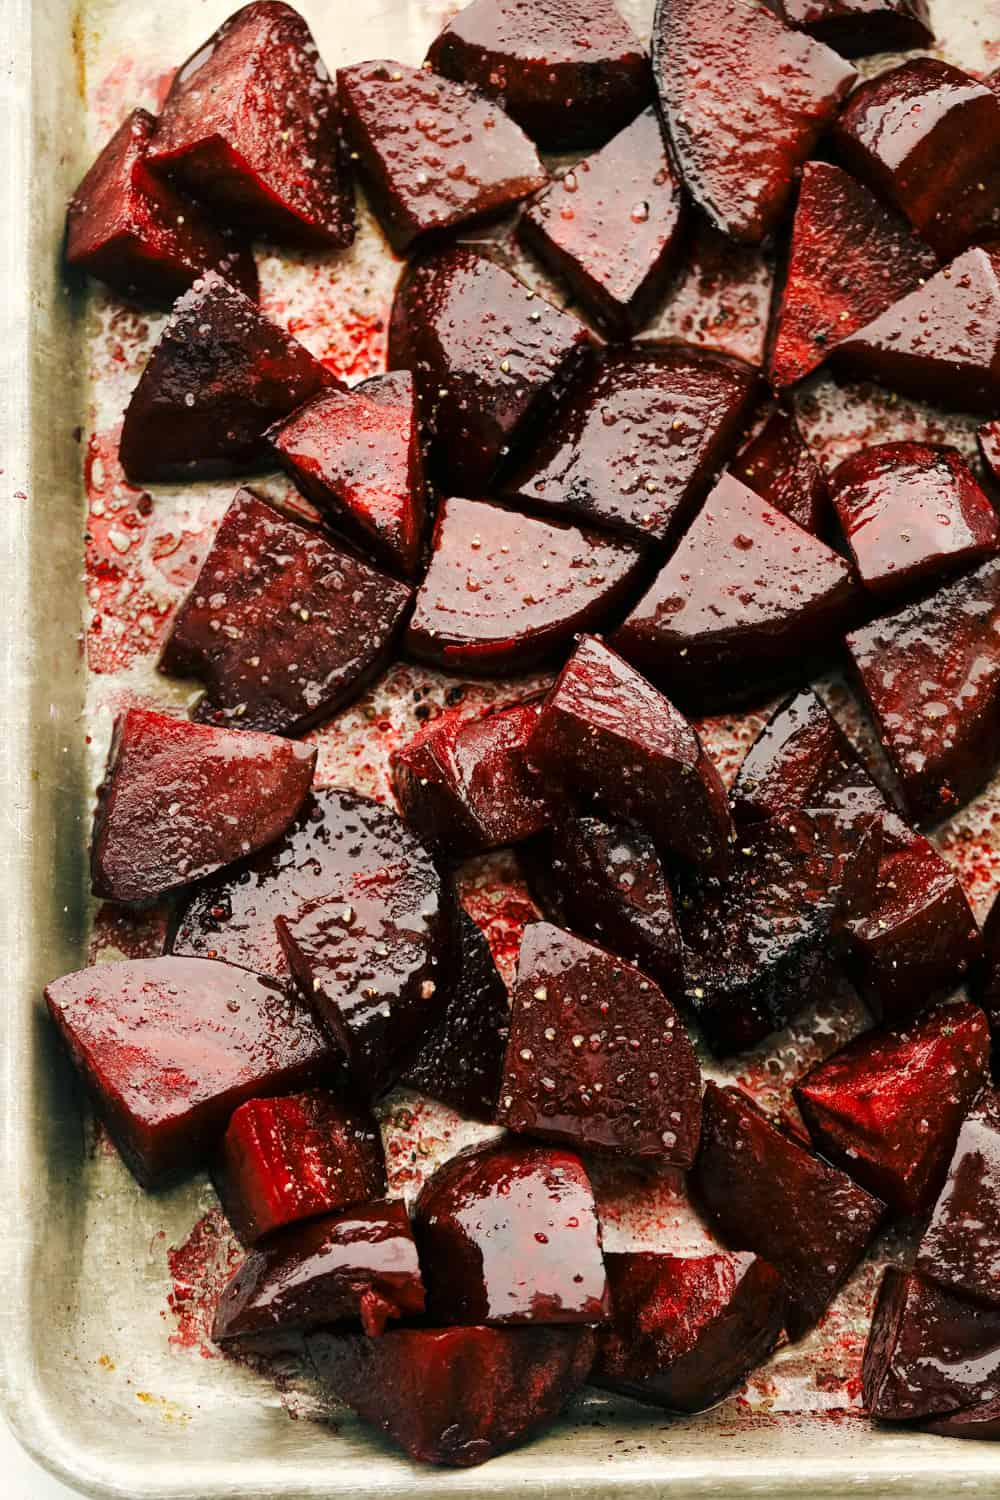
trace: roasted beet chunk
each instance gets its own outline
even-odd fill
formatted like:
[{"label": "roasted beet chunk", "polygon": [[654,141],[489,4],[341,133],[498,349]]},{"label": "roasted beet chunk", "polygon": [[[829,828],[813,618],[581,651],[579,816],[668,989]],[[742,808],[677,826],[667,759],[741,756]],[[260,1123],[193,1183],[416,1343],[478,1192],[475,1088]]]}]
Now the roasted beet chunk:
[{"label": "roasted beet chunk", "polygon": [[582,1161],[570,1151],[555,1147],[505,1141],[468,1149],[451,1159],[425,1185],[415,1206],[414,1226],[426,1283],[429,1319],[448,1324],[598,1323],[607,1320],[608,1294],[592,1188]]},{"label": "roasted beet chunk", "polygon": [[982,936],[983,946],[982,961],[976,968],[973,975],[973,987],[975,995],[988,1015],[995,1035],[1000,1028],[1000,892],[994,899],[984,926]]},{"label": "roasted beet chunk", "polygon": [[990,477],[994,480],[1000,482],[1000,421],[995,421],[983,425],[977,432],[977,439],[980,455]]},{"label": "roasted beet chunk", "polygon": [[763,6],[733,0],[659,0],[653,24],[653,66],[661,107],[686,187],[717,227],[738,240],[757,244],[778,224],[792,191],[796,169],[809,157],[821,133],[832,121],[856,74],[841,58],[807,36],[790,30]]},{"label": "roasted beet chunk", "polygon": [[528,756],[551,784],[568,793],[590,810],[595,803],[615,816],[647,826],[659,845],[702,869],[721,873],[729,863],[732,824],[724,786],[695,729],[674,706],[602,641],[594,637],[583,637],[545,700],[529,745]]},{"label": "roasted beet chunk", "polygon": [[376,1122],[366,1110],[318,1089],[285,1098],[249,1100],[232,1116],[213,1169],[213,1180],[230,1223],[244,1245],[253,1245],[264,1236],[298,1220],[314,1217],[383,1194],[386,1186],[382,1144]]},{"label": "roasted beet chunk", "polygon": [[1000,1096],[991,1090],[984,1092],[961,1126],[944,1185],[918,1249],[915,1268],[924,1275],[958,1294],[995,1304],[1000,1302]]},{"label": "roasted beet chunk", "polygon": [[226,513],[192,591],[177,613],[160,661],[163,672],[200,678],[207,686],[194,714],[201,722],[298,735],[332,714],[383,666],[411,595],[411,590],[334,545],[318,533],[296,524],[245,489],[239,491]]},{"label": "roasted beet chunk", "polygon": [[586,1379],[595,1354],[595,1334],[588,1328],[462,1328],[393,1330],[374,1340],[357,1334],[320,1331],[308,1337],[307,1348],[320,1380],[330,1393],[390,1436],[413,1459],[435,1464],[466,1467],[480,1464],[520,1441],[529,1431],[553,1419]]},{"label": "roasted beet chunk", "polygon": [[605,525],[641,541],[673,538],[685,526],[736,443],[757,380],[753,370],[739,362],[678,347],[661,350],[613,350],[602,358],[595,369],[570,388],[543,437],[509,477],[501,479],[500,490],[513,503]]},{"label": "roasted beet chunk", "polygon": [[675,340],[740,359],[759,369],[764,363],[774,285],[773,257],[756,246],[741,245],[715,229],[699,211],[689,213],[690,230],[685,248],[683,269],[649,328],[641,336],[642,343]]},{"label": "roasted beet chunk", "polygon": [[197,276],[214,268],[251,297],[257,295],[257,276],[252,254],[229,239],[203,217],[195,203],[177,193],[148,169],[147,156],[156,121],[146,110],[133,110],[103,149],[77,189],[68,209],[66,259],[127,297],[138,296],[169,302],[186,290]]},{"label": "roasted beet chunk", "polygon": [[611,639],[623,656],[653,677],[686,711],[709,713],[764,699],[782,683],[806,674],[811,658],[830,648],[855,606],[856,588],[847,564],[819,541],[729,474],[722,479],[650,589]]},{"label": "roasted beet chunk", "polygon": [[735,1248],[751,1250],[773,1264],[785,1281],[787,1331],[791,1339],[797,1339],[815,1323],[860,1259],[883,1214],[883,1205],[841,1172],[810,1153],[783,1132],[738,1088],[721,1088],[710,1081],[705,1094],[702,1142],[693,1180],[700,1199],[720,1233]]},{"label": "roasted beet chunk", "polygon": [[771,1353],[784,1323],[784,1291],[776,1268],[752,1254],[717,1254],[688,1258],[634,1250],[605,1256],[613,1309],[613,1325],[598,1335],[598,1355],[589,1383],[620,1392],[645,1403],[679,1411],[701,1411],[715,1404]]},{"label": "roasted beet chunk", "polygon": [[[842,806],[840,794],[853,785],[860,787],[869,779],[850,743],[821,700],[808,688],[790,697],[777,709],[749,749],[740,768],[731,796],[734,813],[738,824],[756,823],[798,807]],[[874,784],[870,783],[870,810],[877,812],[884,803]]]},{"label": "roasted beet chunk", "polygon": [[826,530],[829,511],[829,491],[826,479],[803,437],[793,411],[770,403],[760,416],[730,466],[730,473],[805,530],[818,537]]},{"label": "roasted beet chunk", "polygon": [[542,300],[503,268],[469,248],[457,247],[418,263],[401,280],[393,306],[389,338],[389,367],[410,369],[414,373],[429,441],[429,460],[435,480],[446,492],[476,495],[486,489],[518,426],[528,420],[536,426],[589,347],[589,338],[581,323]]},{"label": "roasted beet chunk", "polygon": [[781,0],[786,20],[792,25],[800,27],[835,50],[851,57],[886,51],[902,51],[931,45],[934,39],[929,20],[927,0]]},{"label": "roasted beet chunk", "polygon": [[213,272],[201,277],[176,304],[131,396],[121,433],[120,459],[128,478],[138,483],[217,477],[259,468],[266,454],[263,436],[268,427],[336,380],[301,344],[261,314],[255,304]]},{"label": "roasted beet chunk", "polygon": [[300,1088],[334,1066],[330,1047],[304,1006],[269,982],[223,964],[182,957],[104,963],[58,979],[45,988],[49,1010],[118,1148],[135,1177],[148,1188],[204,1164],[235,1110],[245,1099]]},{"label": "roasted beet chunk", "polygon": [[637,37],[611,0],[471,0],[431,44],[427,58],[440,73],[474,85],[499,98],[506,110],[532,138],[551,151],[599,145],[627,124],[649,100],[651,89],[648,61]]},{"label": "roasted beet chunk", "polygon": [[144,901],[205,876],[277,840],[293,821],[309,793],[316,756],[315,748],[293,744],[269,735],[240,733],[198,725],[146,710],[129,709],[116,723],[105,779],[98,791],[91,850],[92,887],[95,895],[123,902]]},{"label": "roasted beet chunk", "polygon": [[656,111],[648,109],[597,154],[578,163],[526,210],[518,229],[525,242],[563,278],[573,293],[610,336],[628,338],[647,322],[664,292],[676,255],[683,210],[680,189],[669,159]]},{"label": "roasted beet chunk", "polygon": [[816,369],[838,343],[858,331],[933,275],[939,264],[932,250],[920,241],[903,217],[881,203],[867,188],[836,166],[821,162],[808,162],[803,169],[784,290],[776,316],[770,375],[777,388],[791,385]]},{"label": "roasted beet chunk", "polygon": [[568,525],[527,518],[490,504],[455,498],[443,502],[438,512],[430,567],[418,593],[405,642],[413,656],[453,671],[496,674],[535,666],[555,655],[578,631],[592,628],[623,604],[640,562],[639,550],[625,542]]},{"label": "roasted beet chunk", "polygon": [[665,995],[651,979],[613,954],[546,922],[529,925],[522,938],[497,1119],[511,1129],[601,1152],[658,1159],[687,1169],[695,1157],[700,1127],[701,1072],[685,1028]]},{"label": "roasted beet chunk", "polygon": [[339,247],[349,244],[354,237],[354,206],[341,161],[336,90],[322,62],[306,22],[290,6],[279,3],[251,3],[231,16],[177,71],[162,113],[150,157],[158,167],[184,185],[197,197],[211,203],[222,218],[246,224],[255,234],[266,233],[278,240]]},{"label": "roasted beet chunk", "polygon": [[418,236],[501,211],[542,186],[548,178],[529,139],[501,109],[474,90],[423,69],[388,61],[375,61],[340,70],[338,78],[345,128],[377,214],[396,252],[404,255]]}]

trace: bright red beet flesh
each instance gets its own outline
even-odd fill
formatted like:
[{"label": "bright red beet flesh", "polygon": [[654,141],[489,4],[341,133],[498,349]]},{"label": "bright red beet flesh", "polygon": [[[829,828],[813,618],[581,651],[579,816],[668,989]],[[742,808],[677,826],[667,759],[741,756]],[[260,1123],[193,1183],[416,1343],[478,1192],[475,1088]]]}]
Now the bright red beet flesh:
[{"label": "bright red beet flesh", "polygon": [[926,0],[780,0],[787,23],[802,28],[827,45],[848,56],[857,56],[886,51],[900,51],[931,45],[934,41]]},{"label": "bright red beet flesh", "polygon": [[917,1251],[915,1266],[920,1273],[957,1294],[994,1304],[1000,1303],[1000,1095],[985,1089],[961,1126],[943,1187]]},{"label": "bright red beet flesh", "polygon": [[768,404],[756,421],[748,437],[728,468],[732,475],[805,530],[816,536],[822,536],[828,530],[829,490],[826,479],[804,439],[793,412],[781,406]]}]

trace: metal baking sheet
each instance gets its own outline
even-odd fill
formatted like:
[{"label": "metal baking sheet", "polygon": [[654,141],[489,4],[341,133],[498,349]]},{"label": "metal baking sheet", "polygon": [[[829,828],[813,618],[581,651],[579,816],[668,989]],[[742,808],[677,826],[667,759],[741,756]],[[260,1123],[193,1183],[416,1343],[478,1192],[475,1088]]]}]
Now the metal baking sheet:
[{"label": "metal baking sheet", "polygon": [[[154,8],[123,0],[5,0],[0,6],[3,235],[0,239],[0,454],[5,611],[0,742],[0,961],[4,980],[0,1155],[5,1223],[0,1239],[0,1355],[6,1411],[23,1442],[49,1468],[88,1494],[202,1500],[404,1495],[650,1497],[669,1487],[672,1496],[994,1495],[1000,1487],[1000,1448],[870,1428],[860,1411],[857,1376],[878,1266],[906,1251],[904,1235],[883,1241],[808,1342],[782,1350],[733,1398],[703,1417],[675,1420],[627,1401],[588,1392],[546,1436],[471,1472],[417,1469],[345,1411],[323,1411],[307,1376],[290,1366],[278,1378],[219,1356],[206,1339],[212,1298],[237,1254],[204,1179],[156,1196],[140,1193],[89,1114],[45,1021],[39,993],[46,980],[95,956],[152,951],[160,936],[155,917],[135,923],[94,911],[86,893],[85,850],[93,790],[115,711],[133,701],[183,710],[189,693],[152,670],[170,612],[189,584],[233,486],[159,487],[148,497],[125,484],[116,465],[115,424],[162,320],[66,283],[59,262],[64,204],[94,150],[132,106],[156,107],[172,70],[234,7],[226,0],[184,0]],[[396,267],[366,212],[356,248],[341,257],[262,255],[264,306],[351,381],[379,370]],[[534,684],[460,685],[400,664],[374,692],[318,734],[321,778],[384,796],[387,751],[430,711],[520,694]],[[329,67],[377,55],[416,62],[453,5],[447,0],[300,0]],[[972,450],[974,426],[861,388],[845,393],[820,378],[802,394],[799,413],[823,456],[830,459],[875,435],[927,435]],[[608,1244],[693,1245],[705,1239],[672,1176],[603,1165],[595,1175]],[[866,1023],[850,995],[832,995],[798,1026],[740,1062],[737,1079],[770,1105],[781,1101],[796,1071]],[[411,1194],[434,1163],[483,1131],[412,1095],[393,1095],[382,1110],[393,1188]],[[739,298],[716,286],[711,318],[680,288],[656,329],[751,354],[766,304],[767,268],[750,256]],[[938,836],[981,910],[1000,878],[995,790],[980,798]],[[529,903],[503,858],[465,871],[463,896],[508,967]],[[934,15],[944,55],[980,71],[1000,64],[1000,0],[935,0]],[[761,716],[706,725],[711,744],[730,774]],[[631,0],[621,7],[648,32],[650,0]],[[844,708],[844,690],[832,679],[824,691]],[[265,487],[280,498],[288,488],[272,477]]]}]

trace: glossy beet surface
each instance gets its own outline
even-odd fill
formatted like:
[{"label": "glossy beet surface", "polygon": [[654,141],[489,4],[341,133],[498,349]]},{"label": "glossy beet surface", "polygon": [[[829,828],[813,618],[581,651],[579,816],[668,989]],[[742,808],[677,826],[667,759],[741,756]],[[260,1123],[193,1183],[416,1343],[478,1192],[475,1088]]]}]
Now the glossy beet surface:
[{"label": "glossy beet surface", "polygon": [[984,424],[977,432],[977,441],[981,457],[989,475],[993,480],[1000,481],[1000,421]]},{"label": "glossy beet surface", "polygon": [[200,722],[299,735],[329,716],[357,692],[385,664],[411,595],[411,590],[333,544],[317,532],[297,524],[243,488],[228,508],[193,588],[176,615],[159,664],[165,673],[201,678],[207,688],[194,713]]},{"label": "glossy beet surface", "polygon": [[801,807],[842,806],[844,794],[869,782],[871,800],[860,805],[858,810],[879,811],[885,804],[840,727],[811,687],[794,694],[777,708],[746,753],[730,795],[737,824],[762,822],[779,813]]},{"label": "glossy beet surface", "polygon": [[602,1152],[653,1158],[687,1169],[695,1157],[700,1129],[701,1073],[686,1030],[669,1001],[653,980],[615,955],[549,923],[539,922],[526,927],[520,950],[497,1120],[513,1130]]},{"label": "glossy beet surface", "polygon": [[206,876],[278,839],[293,821],[309,793],[316,756],[315,748],[293,744],[270,735],[242,733],[195,724],[134,707],[117,720],[104,781],[98,790],[91,849],[91,873],[93,894],[116,901],[139,902]]},{"label": "glossy beet surface", "polygon": [[612,350],[570,389],[542,437],[522,463],[500,481],[500,490],[513,503],[608,526],[640,541],[673,537],[685,526],[734,447],[756,385],[755,372],[739,362],[682,348]]},{"label": "glossy beet surface", "polygon": [[819,40],[845,55],[856,56],[885,51],[900,51],[932,45],[934,38],[930,23],[927,0],[780,0],[787,21],[792,25],[803,28]]},{"label": "glossy beet surface", "polygon": [[265,429],[326,387],[338,382],[297,340],[266,318],[250,300],[213,272],[200,277],[177,303],[152,352],[126,409],[118,453],[129,480],[139,483],[218,477],[262,467],[265,456]]},{"label": "glossy beet surface", "polygon": [[994,1304],[1000,1303],[1000,1095],[985,1089],[961,1126],[943,1187],[917,1251],[915,1266],[923,1275],[957,1293]]},{"label": "glossy beet surface", "polygon": [[835,1168],[820,1160],[779,1130],[747,1096],[735,1088],[720,1088],[710,1081],[705,1094],[702,1143],[692,1182],[716,1229],[736,1248],[751,1250],[772,1263],[784,1279],[787,1304],[785,1322],[789,1337],[796,1340],[817,1320],[860,1259],[881,1218],[884,1206]]},{"label": "glossy beet surface", "polygon": [[592,628],[623,606],[640,563],[640,552],[627,542],[565,524],[528,518],[484,502],[454,498],[443,502],[438,511],[430,567],[420,588],[405,640],[414,657],[454,671],[493,674],[526,669],[553,657],[578,631]]},{"label": "glossy beet surface", "polygon": [[168,957],[103,963],[55,981],[46,987],[47,1006],[118,1148],[133,1174],[147,1188],[204,1165],[234,1111],[245,1099],[301,1088],[334,1066],[329,1045],[304,1006],[269,982],[222,964],[184,958]]},{"label": "glossy beet surface", "polygon": [[561,1147],[504,1141],[466,1150],[446,1163],[423,1187],[414,1210],[414,1224],[427,1290],[429,1320],[450,1324],[596,1323],[607,1320],[608,1298],[598,1222],[590,1182],[580,1158]]},{"label": "glossy beet surface", "polygon": [[728,468],[731,474],[806,531],[818,536],[828,529],[829,491],[826,479],[803,437],[793,411],[768,403]]},{"label": "glossy beet surface", "polygon": [[741,245],[713,227],[699,210],[689,211],[683,264],[667,297],[650,327],[639,336],[642,343],[656,344],[666,338],[738,358],[760,370],[764,362],[774,283],[773,257],[756,246]]},{"label": "glossy beet surface", "polygon": [[590,1383],[631,1396],[641,1402],[680,1411],[701,1411],[715,1404],[770,1354],[781,1332],[784,1318],[784,1289],[777,1269],[752,1254],[717,1254],[687,1258],[640,1251],[607,1254],[606,1262],[613,1309],[613,1325],[598,1335],[598,1354]]},{"label": "glossy beet surface", "polygon": [[151,156],[158,169],[180,180],[195,196],[209,203],[224,222],[237,221],[280,241],[338,247],[348,245],[354,237],[354,206],[341,158],[336,93],[305,21],[291,6],[266,0],[237,10],[177,71],[163,109]]}]

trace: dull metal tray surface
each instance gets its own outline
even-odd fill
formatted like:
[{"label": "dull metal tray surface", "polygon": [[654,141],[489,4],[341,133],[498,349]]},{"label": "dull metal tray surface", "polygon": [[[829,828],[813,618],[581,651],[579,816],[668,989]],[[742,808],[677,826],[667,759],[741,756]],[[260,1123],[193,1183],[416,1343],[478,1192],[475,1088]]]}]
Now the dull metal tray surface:
[{"label": "dull metal tray surface", "polygon": [[[788,1496],[998,1494],[1000,1447],[870,1428],[859,1407],[860,1356],[880,1265],[904,1252],[903,1239],[883,1240],[809,1341],[780,1351],[740,1394],[705,1416],[674,1420],[625,1400],[587,1393],[547,1435],[476,1470],[418,1470],[346,1411],[323,1411],[307,1378],[291,1368],[278,1381],[218,1355],[206,1340],[210,1301],[236,1254],[204,1178],[155,1196],[141,1193],[90,1118],[43,1014],[41,986],[91,956],[153,951],[160,935],[155,918],[132,924],[94,912],[86,894],[85,851],[93,789],[116,710],[133,701],[182,710],[191,693],[152,671],[170,612],[187,587],[234,485],[159,487],[151,499],[127,486],[116,466],[115,424],[163,318],[124,308],[97,289],[67,288],[59,262],[64,204],[86,163],[130,107],[156,107],[171,70],[236,6],[228,0],[182,0],[157,8],[119,0],[1,0],[3,237],[0,243],[0,407],[4,615],[3,654],[0,953],[4,982],[0,1155],[5,1222],[0,1237],[0,1355],[6,1411],[23,1442],[45,1465],[87,1494],[203,1500],[405,1495],[650,1497],[669,1487],[671,1495]],[[379,370],[396,268],[364,209],[357,247],[339,257],[260,255],[264,306],[350,381]],[[319,733],[319,778],[385,796],[388,749],[457,689],[426,670],[398,664],[374,692]],[[415,62],[454,5],[447,0],[298,0],[329,67],[380,55]],[[972,450],[974,425],[866,391],[840,393],[822,376],[804,392],[799,415],[826,460],[874,435],[927,437]],[[619,1166],[595,1174],[608,1245],[703,1243],[671,1174],[650,1176]],[[796,1072],[865,1024],[856,1001],[835,995],[805,1022],[741,1061],[737,1079],[769,1104],[779,1102]],[[392,1188],[410,1195],[434,1163],[486,1130],[400,1093],[381,1109]],[[1000,878],[996,790],[988,791],[938,836],[981,913]],[[462,896],[508,967],[528,905],[502,857],[466,871]],[[944,55],[980,71],[1000,63],[1000,0],[934,0],[932,8]],[[706,725],[711,746],[730,775],[760,716]],[[736,353],[761,313],[759,295],[715,323]],[[465,687],[466,706],[525,692],[524,682]],[[622,8],[646,35],[653,0],[623,0]],[[833,679],[826,695],[847,706]]]}]

